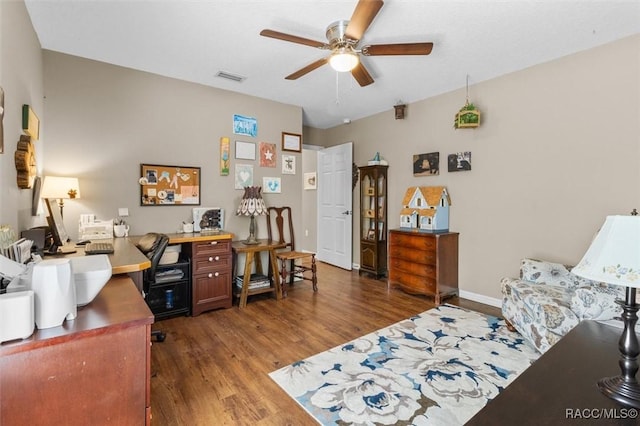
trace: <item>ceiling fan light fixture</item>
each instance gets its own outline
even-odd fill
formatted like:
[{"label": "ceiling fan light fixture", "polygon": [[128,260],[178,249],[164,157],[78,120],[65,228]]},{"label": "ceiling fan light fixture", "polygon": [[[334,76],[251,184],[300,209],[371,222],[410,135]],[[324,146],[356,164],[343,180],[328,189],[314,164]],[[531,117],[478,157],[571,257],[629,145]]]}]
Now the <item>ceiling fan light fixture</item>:
[{"label": "ceiling fan light fixture", "polygon": [[329,62],[332,68],[338,72],[347,72],[352,70],[358,65],[359,61],[358,55],[351,49],[343,47],[335,51],[333,55],[330,56]]}]

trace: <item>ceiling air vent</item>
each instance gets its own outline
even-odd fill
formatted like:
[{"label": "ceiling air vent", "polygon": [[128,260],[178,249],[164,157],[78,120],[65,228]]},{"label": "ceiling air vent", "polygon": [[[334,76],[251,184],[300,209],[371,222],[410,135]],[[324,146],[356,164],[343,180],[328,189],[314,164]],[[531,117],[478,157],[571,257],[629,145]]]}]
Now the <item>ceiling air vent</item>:
[{"label": "ceiling air vent", "polygon": [[245,77],[227,72],[223,71],[219,71],[216,75],[216,77],[218,77],[230,80],[237,82],[241,82],[247,78]]}]

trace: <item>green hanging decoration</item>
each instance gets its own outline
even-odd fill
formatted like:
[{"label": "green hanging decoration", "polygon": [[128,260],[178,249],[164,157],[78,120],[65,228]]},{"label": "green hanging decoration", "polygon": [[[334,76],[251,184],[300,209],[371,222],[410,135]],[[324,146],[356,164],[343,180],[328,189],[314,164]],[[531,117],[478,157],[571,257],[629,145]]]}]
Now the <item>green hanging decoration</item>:
[{"label": "green hanging decoration", "polygon": [[456,115],[454,121],[454,128],[475,128],[480,126],[480,118],[481,114],[474,104],[469,102],[469,95],[468,82],[469,78],[467,74],[466,91],[466,100],[465,104],[459,111]]}]

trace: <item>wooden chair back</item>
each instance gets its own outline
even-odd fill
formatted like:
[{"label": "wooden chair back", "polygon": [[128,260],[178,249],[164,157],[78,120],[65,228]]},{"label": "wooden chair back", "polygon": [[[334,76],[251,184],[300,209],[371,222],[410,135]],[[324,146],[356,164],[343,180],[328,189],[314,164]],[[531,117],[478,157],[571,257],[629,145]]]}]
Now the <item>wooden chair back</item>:
[{"label": "wooden chair back", "polygon": [[[267,207],[267,231],[269,240],[277,242],[281,244],[285,244],[291,251],[295,251],[295,240],[292,217],[291,214],[291,208],[287,206],[281,207]],[[275,224],[275,233],[273,228]]]}]

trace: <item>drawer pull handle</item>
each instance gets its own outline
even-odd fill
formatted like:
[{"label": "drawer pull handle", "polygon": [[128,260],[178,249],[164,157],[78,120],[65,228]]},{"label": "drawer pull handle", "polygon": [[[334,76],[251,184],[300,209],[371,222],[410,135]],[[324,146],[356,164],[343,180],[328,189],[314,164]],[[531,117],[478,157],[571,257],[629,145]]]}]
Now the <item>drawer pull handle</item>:
[{"label": "drawer pull handle", "polygon": [[216,241],[211,241],[210,244],[212,245],[216,245],[219,243]]},{"label": "drawer pull handle", "polygon": [[217,272],[214,274],[217,278],[219,276],[219,272]]},{"label": "drawer pull handle", "polygon": [[213,257],[209,257],[208,260],[210,262],[214,261],[213,260]]},{"label": "drawer pull handle", "polygon": [[220,259],[219,255],[218,257],[217,255],[214,259],[214,260],[219,261]]},{"label": "drawer pull handle", "polygon": [[209,278],[212,278],[213,276],[212,272],[211,274],[210,272],[208,275]]}]

